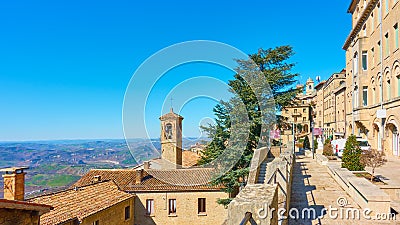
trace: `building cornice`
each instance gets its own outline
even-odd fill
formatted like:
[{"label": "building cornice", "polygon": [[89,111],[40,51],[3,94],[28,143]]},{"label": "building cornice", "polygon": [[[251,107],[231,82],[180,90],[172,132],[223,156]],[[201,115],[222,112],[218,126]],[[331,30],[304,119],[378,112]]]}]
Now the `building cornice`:
[{"label": "building cornice", "polygon": [[347,13],[353,13],[356,7],[356,6],[359,2],[359,0],[352,0],[348,8]]},{"label": "building cornice", "polygon": [[[351,43],[357,36],[357,35],[360,31],[361,30],[363,25],[368,18],[368,17],[375,7],[379,2],[379,0],[370,0],[365,9],[362,13],[355,26],[354,27],[351,31],[344,44],[342,48],[345,50],[347,50]],[[349,8],[349,10],[351,9],[351,5]],[[352,3],[356,1],[354,0],[354,1]],[[347,11],[350,12],[352,12],[351,11]]]}]

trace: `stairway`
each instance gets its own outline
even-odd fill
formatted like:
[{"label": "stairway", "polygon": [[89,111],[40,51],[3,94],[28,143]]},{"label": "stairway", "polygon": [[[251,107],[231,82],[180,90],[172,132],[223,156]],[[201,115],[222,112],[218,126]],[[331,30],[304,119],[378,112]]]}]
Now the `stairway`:
[{"label": "stairway", "polygon": [[262,162],[260,165],[260,169],[258,178],[258,182],[257,183],[261,184],[265,182],[266,177],[267,163],[266,161]]}]

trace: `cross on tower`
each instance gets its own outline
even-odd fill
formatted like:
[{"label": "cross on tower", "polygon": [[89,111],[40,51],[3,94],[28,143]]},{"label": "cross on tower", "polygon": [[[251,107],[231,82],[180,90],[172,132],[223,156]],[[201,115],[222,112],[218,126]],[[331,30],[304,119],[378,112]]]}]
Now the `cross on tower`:
[{"label": "cross on tower", "polygon": [[173,108],[173,98],[171,96],[170,101],[170,107],[172,111]]}]

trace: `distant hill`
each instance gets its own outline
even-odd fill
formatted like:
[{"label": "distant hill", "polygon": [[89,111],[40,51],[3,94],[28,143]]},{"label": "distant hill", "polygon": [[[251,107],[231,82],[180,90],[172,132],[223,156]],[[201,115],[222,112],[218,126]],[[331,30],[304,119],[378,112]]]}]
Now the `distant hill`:
[{"label": "distant hill", "polygon": [[[124,139],[102,139],[100,140],[63,140],[16,142],[0,142],[0,153],[2,157],[0,161],[0,168],[16,166],[28,166],[31,168],[27,171],[26,184],[26,193],[33,194],[54,189],[64,188],[79,179],[84,173],[93,168],[128,168],[137,165],[137,162],[134,160]],[[161,147],[159,138],[151,139],[144,139],[138,138],[129,140],[129,145],[135,150],[135,158],[138,153],[144,157],[150,157],[149,153],[156,151],[159,152]],[[198,142],[207,140],[203,139],[199,140],[195,138],[187,138],[183,140],[183,148],[186,149]],[[0,181],[0,187],[4,187],[2,178]],[[2,197],[3,188],[0,188],[0,197]]]}]

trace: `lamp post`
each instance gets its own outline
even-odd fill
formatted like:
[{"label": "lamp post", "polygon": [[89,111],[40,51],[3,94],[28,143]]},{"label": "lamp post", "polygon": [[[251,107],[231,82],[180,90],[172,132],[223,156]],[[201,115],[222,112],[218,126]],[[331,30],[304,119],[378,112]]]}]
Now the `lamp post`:
[{"label": "lamp post", "polygon": [[315,157],[315,153],[314,138],[314,131],[313,133],[314,126],[314,122],[311,122],[311,135],[312,139],[311,137],[312,144],[312,148],[313,160]]}]

